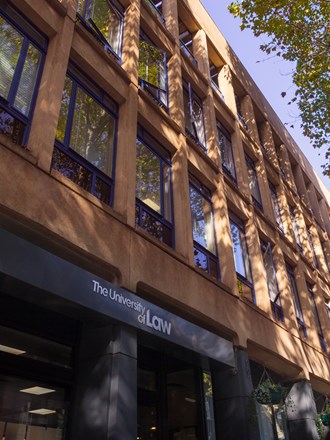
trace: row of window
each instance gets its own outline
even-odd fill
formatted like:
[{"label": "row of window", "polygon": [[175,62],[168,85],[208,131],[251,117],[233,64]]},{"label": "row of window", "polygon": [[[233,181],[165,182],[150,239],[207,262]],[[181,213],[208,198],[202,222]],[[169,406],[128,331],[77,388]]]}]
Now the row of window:
[{"label": "row of window", "polygon": [[[70,64],[65,81],[53,155],[52,168],[56,170],[107,204],[112,205],[114,179],[115,138],[118,115],[118,106],[102,89],[83,75],[75,65]],[[47,47],[47,40],[38,32],[7,3],[0,17],[0,31],[2,35],[0,58],[0,130],[19,144],[24,144],[28,135],[34,99]],[[175,247],[174,238],[171,173],[171,155],[143,128],[138,126],[136,148],[136,223],[158,239],[170,246]],[[190,201],[195,265],[218,280],[220,275],[210,190],[190,175]],[[167,107],[165,54],[153,46],[146,35],[141,35],[139,76],[141,85],[165,107]],[[111,32],[121,33],[119,24],[121,17],[113,3],[86,0],[78,3],[78,15],[94,31],[102,29],[102,36],[111,42],[111,48],[117,53],[122,42]],[[230,214],[230,227],[239,293],[255,302],[253,283],[243,222],[233,214]],[[201,147],[205,149],[205,135],[202,103],[187,81],[183,81],[183,85],[187,134]],[[262,241],[261,245],[270,298],[276,319],[284,319],[270,245]],[[218,122],[219,145],[224,172],[236,183],[236,173],[230,133]],[[254,161],[246,154],[249,185],[253,202],[258,209],[262,210],[262,203]],[[292,271],[287,268],[298,321],[305,333],[304,322]],[[270,182],[270,190],[277,226],[283,230],[280,207],[275,188]],[[295,216],[292,208],[293,227],[298,246],[302,247]],[[115,25],[110,29],[106,25],[102,7],[108,8],[108,16]]]}]

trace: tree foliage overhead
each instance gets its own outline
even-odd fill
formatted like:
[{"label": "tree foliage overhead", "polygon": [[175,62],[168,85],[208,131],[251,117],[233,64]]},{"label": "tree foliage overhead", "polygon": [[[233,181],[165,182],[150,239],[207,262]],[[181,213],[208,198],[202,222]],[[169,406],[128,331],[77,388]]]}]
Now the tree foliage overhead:
[{"label": "tree foliage overhead", "polygon": [[296,86],[295,95],[289,103],[296,101],[300,110],[301,124],[304,135],[310,138],[314,147],[319,148],[323,147],[327,148],[325,155],[327,161],[324,165],[324,174],[330,176],[330,0],[235,0],[229,7],[229,11],[242,20],[241,29],[250,28],[256,37],[264,34],[269,37],[269,41],[260,47],[268,54],[273,54],[295,63],[295,68],[292,75],[293,82]]}]

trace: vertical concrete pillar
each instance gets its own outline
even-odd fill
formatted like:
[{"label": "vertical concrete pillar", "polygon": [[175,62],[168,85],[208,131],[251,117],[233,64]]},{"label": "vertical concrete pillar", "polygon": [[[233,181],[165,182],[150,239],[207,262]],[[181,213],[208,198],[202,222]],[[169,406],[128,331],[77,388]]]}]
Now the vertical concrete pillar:
[{"label": "vertical concrete pillar", "polygon": [[135,331],[123,326],[109,326],[97,328],[86,326],[82,332],[81,342],[76,362],[77,368],[77,379],[75,385],[71,425],[69,431],[70,440],[122,440],[135,440],[137,433],[136,421],[137,417],[137,344]]},{"label": "vertical concrete pillar", "polygon": [[256,304],[263,310],[268,314],[271,315],[271,306],[269,298],[267,280],[260,246],[260,242],[258,232],[255,224],[253,220],[253,216],[251,215],[250,220],[246,223],[245,230],[250,262],[251,267],[251,271],[253,279],[254,290],[256,295]]},{"label": "vertical concrete pillar", "polygon": [[307,190],[304,179],[303,174],[301,167],[297,164],[294,168],[293,172],[297,190],[298,194],[300,197],[302,201],[307,207],[310,211],[312,209],[311,208],[308,197]]},{"label": "vertical concrete pillar", "polygon": [[317,197],[316,192],[314,186],[310,181],[307,187],[307,191],[308,197],[313,214],[315,218],[319,223],[322,227],[323,225],[323,220],[321,214]]},{"label": "vertical concrete pillar", "polygon": [[131,3],[128,7],[125,13],[124,26],[123,44],[122,55],[122,67],[126,70],[129,75],[132,82],[137,86],[138,84],[138,75],[139,53],[140,24],[140,0],[131,0]]},{"label": "vertical concrete pillar", "polygon": [[315,420],[316,416],[316,407],[310,382],[304,381],[294,383],[286,399],[287,417],[290,440],[318,440],[319,438],[317,432]]},{"label": "vertical concrete pillar", "polygon": [[280,157],[280,165],[283,171],[284,171],[286,183],[288,183],[291,189],[297,190],[296,189],[294,181],[293,174],[290,161],[288,152],[286,147],[283,143],[278,149]]},{"label": "vertical concrete pillar", "polygon": [[61,27],[58,33],[51,39],[49,43],[36,103],[30,132],[27,147],[37,158],[38,166],[47,172],[50,170],[56,132],[61,105],[63,88],[67,69],[74,30],[75,23],[73,18],[67,15],[63,19]]},{"label": "vertical concrete pillar", "polygon": [[271,126],[268,121],[265,121],[261,124],[260,129],[260,133],[261,139],[260,139],[264,146],[267,152],[268,157],[272,163],[277,163],[277,159],[276,154],[274,141]]},{"label": "vertical concrete pillar", "polygon": [[236,350],[236,357],[237,365],[235,369],[231,368],[213,372],[214,395],[215,418],[217,421],[216,427],[217,433],[217,438],[227,440],[252,440],[259,439],[258,427],[251,424],[249,418],[249,397],[253,389],[249,360],[247,353],[241,350]]},{"label": "vertical concrete pillar", "polygon": [[173,201],[174,217],[175,231],[175,248],[190,264],[194,265],[193,250],[192,225],[191,219],[190,200],[189,186],[187,150],[186,140],[184,135],[180,133],[178,149],[172,159]]},{"label": "vertical concrete pillar", "polygon": [[253,140],[258,144],[259,144],[259,137],[257,125],[255,118],[253,105],[251,97],[249,95],[245,95],[241,101],[241,105],[242,115],[244,119],[248,126],[248,131]]},{"label": "vertical concrete pillar", "polygon": [[248,182],[248,174],[246,164],[244,149],[241,135],[240,126],[238,119],[235,124],[235,130],[232,135],[232,142],[234,159],[235,163],[236,173],[238,187],[250,200],[250,192]]},{"label": "vertical concrete pillar", "polygon": [[137,124],[138,102],[138,91],[134,84],[130,83],[128,91],[127,99],[120,107],[118,122],[118,132],[116,156],[116,173],[114,197],[114,209],[124,216],[129,225],[134,226],[135,222],[135,197],[136,175],[136,142]]},{"label": "vertical concrete pillar", "polygon": [[224,100],[226,104],[235,115],[236,115],[237,112],[235,99],[235,95],[232,82],[232,77],[230,69],[228,65],[224,65],[219,73],[218,79],[219,87],[224,97]]},{"label": "vertical concrete pillar", "polygon": [[259,153],[259,159],[256,165],[256,169],[258,181],[261,197],[263,208],[264,213],[268,218],[272,218],[273,214],[273,209],[270,197],[268,179],[265,164],[261,153]]},{"label": "vertical concrete pillar", "polygon": [[207,40],[205,31],[202,28],[195,33],[193,40],[193,52],[198,64],[198,70],[209,80],[210,76],[209,69],[209,64],[207,44]]},{"label": "vertical concrete pillar", "polygon": [[276,188],[277,192],[277,197],[279,202],[281,213],[282,221],[284,229],[285,236],[289,236],[292,242],[294,241],[293,231],[291,227],[291,220],[289,206],[287,201],[286,194],[283,182],[281,180],[280,183]]},{"label": "vertical concrete pillar", "polygon": [[224,179],[222,175],[219,179],[216,190],[215,190],[212,198],[214,214],[214,222],[217,242],[219,261],[221,276],[221,281],[233,292],[237,292],[237,279],[234,259],[233,250],[231,244],[231,240],[228,239],[231,233],[227,203],[225,191]]},{"label": "vertical concrete pillar", "polygon": [[327,233],[330,237],[330,208],[327,204],[323,197],[319,204],[322,216]]}]

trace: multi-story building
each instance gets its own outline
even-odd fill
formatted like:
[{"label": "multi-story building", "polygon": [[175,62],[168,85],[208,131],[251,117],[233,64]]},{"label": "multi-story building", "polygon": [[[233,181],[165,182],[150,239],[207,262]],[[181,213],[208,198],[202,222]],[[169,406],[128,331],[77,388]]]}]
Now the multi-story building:
[{"label": "multi-story building", "polygon": [[[0,434],[4,440],[111,440],[207,440],[278,439],[302,440],[317,439],[315,419],[330,392],[330,242],[329,195],[299,149],[198,0],[0,0]],[[287,387],[286,405],[262,405],[251,399],[251,392],[265,376]]]}]

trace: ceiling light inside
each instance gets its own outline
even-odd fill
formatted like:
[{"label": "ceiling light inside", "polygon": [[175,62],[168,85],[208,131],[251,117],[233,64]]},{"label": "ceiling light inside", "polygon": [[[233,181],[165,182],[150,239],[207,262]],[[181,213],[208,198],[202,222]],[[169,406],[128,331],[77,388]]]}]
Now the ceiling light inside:
[{"label": "ceiling light inside", "polygon": [[34,386],[34,387],[27,388],[25,389],[21,389],[20,392],[37,395],[41,395],[51,393],[56,391],[54,389],[50,389],[38,386]]},{"label": "ceiling light inside", "polygon": [[1,345],[0,343],[0,351],[1,351],[15,355],[20,355],[26,353],[26,351],[20,350],[9,346]]},{"label": "ceiling light inside", "polygon": [[43,408],[39,408],[41,409],[32,410],[28,411],[29,413],[41,415],[47,415],[52,414],[57,412],[55,410],[51,410]]}]

